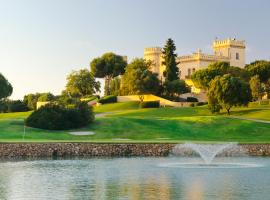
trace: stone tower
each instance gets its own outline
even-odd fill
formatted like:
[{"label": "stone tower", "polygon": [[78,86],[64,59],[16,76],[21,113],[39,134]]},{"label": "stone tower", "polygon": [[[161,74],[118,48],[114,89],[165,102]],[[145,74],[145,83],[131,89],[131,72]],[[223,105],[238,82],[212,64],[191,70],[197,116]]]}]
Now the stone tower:
[{"label": "stone tower", "polygon": [[158,47],[149,47],[144,49],[144,59],[152,62],[151,69],[150,69],[153,73],[157,73],[158,74],[158,78],[162,80],[163,74],[163,70],[164,72],[165,68],[162,64],[162,48]]},{"label": "stone tower", "polygon": [[213,43],[213,50],[215,55],[217,56],[221,56],[228,57],[231,64],[229,65],[243,68],[245,65],[245,56],[246,58],[245,47],[246,49],[245,41],[239,41],[235,39],[228,39],[226,40],[215,40]]}]

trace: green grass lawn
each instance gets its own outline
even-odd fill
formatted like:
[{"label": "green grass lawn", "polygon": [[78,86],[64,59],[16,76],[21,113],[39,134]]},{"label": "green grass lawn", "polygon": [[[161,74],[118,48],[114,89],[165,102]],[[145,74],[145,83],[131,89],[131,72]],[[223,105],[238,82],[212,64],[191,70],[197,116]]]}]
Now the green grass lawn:
[{"label": "green grass lawn", "polygon": [[[31,112],[4,114],[0,114],[0,142],[61,142],[127,142],[167,142],[202,141],[206,142],[211,141],[235,141],[245,143],[270,143],[270,124],[237,119],[229,118],[223,113],[220,115],[213,115],[208,111],[207,106],[191,108],[166,108],[144,109],[138,109],[138,102],[133,102],[129,103],[119,103],[103,105],[95,108],[95,113],[107,113],[106,117],[97,118],[94,123],[79,130],[82,131],[94,131],[96,134],[92,136],[75,136],[68,133],[70,131],[48,131],[26,127],[25,139],[23,141],[24,127],[24,118],[28,116]],[[270,106],[256,106],[248,108],[238,108],[232,109],[232,114],[238,116],[266,120],[270,120]]]}]

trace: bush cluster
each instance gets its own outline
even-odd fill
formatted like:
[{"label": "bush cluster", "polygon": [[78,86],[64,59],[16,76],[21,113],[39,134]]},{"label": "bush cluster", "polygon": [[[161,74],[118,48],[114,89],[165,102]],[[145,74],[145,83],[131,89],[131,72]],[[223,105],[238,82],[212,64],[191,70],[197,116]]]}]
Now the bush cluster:
[{"label": "bush cluster", "polygon": [[9,101],[7,104],[8,108],[8,112],[24,112],[29,110],[27,106],[23,101],[19,100],[14,100],[16,101]]},{"label": "bush cluster", "polygon": [[58,105],[52,104],[48,104],[33,112],[26,120],[26,125],[31,127],[44,129],[51,130],[65,130],[83,127],[90,123],[94,120],[94,116],[93,112],[92,107],[90,107],[85,103],[81,102],[72,108],[68,108]]},{"label": "bush cluster", "polygon": [[187,97],[187,102],[198,102],[198,99],[194,97]]},{"label": "bush cluster", "polygon": [[113,103],[117,102],[117,96],[111,95],[109,96],[102,97],[101,100],[100,98],[98,102],[102,104]]},{"label": "bush cluster", "polygon": [[146,102],[141,102],[140,104],[140,108],[159,108],[160,106],[160,102],[158,101],[144,101]]},{"label": "bush cluster", "polygon": [[0,112],[6,113],[15,112],[24,112],[29,110],[27,106],[23,101],[17,100],[11,101],[13,100],[9,100],[5,101],[0,101]]}]

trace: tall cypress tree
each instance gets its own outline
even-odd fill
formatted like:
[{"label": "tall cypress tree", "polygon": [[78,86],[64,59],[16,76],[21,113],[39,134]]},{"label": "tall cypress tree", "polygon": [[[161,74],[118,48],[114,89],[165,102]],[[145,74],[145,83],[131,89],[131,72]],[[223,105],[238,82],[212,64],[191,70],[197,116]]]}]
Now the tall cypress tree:
[{"label": "tall cypress tree", "polygon": [[166,66],[165,70],[163,73],[163,74],[165,78],[165,82],[170,82],[179,79],[179,70],[177,66],[178,63],[176,61],[177,54],[175,53],[176,49],[176,47],[173,40],[170,38],[169,38],[166,43],[163,49],[163,56],[164,60],[162,64]]}]

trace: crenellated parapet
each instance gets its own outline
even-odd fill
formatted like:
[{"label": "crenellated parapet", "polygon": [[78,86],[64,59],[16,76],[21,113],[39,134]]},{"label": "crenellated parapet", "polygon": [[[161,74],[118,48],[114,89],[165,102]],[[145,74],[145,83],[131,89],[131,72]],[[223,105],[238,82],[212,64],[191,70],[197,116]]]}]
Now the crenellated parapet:
[{"label": "crenellated parapet", "polygon": [[217,55],[213,55],[202,53],[201,50],[198,50],[198,51],[192,54],[193,55],[181,56],[177,57],[177,61],[181,63],[182,62],[198,61],[201,60],[207,61],[211,61],[215,62],[220,61],[228,62],[229,60],[229,58],[225,56]]},{"label": "crenellated parapet", "polygon": [[244,48],[246,47],[245,42],[244,40],[240,40],[232,39],[228,38],[230,39],[222,40],[215,40],[213,43],[213,48],[216,49],[214,48],[229,47],[235,47]]},{"label": "crenellated parapet", "polygon": [[162,48],[160,47],[147,47],[149,48],[144,48],[144,54],[145,56],[155,54],[162,54]]}]

